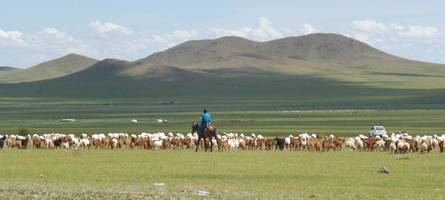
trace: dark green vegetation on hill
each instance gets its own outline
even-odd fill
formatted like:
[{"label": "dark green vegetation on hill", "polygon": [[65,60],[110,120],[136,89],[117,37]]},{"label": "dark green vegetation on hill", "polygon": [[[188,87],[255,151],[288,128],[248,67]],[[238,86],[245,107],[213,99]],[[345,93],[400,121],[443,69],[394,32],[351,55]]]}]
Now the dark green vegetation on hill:
[{"label": "dark green vegetation on hill", "polygon": [[6,66],[0,66],[0,72],[11,71],[20,70],[22,69]]}]

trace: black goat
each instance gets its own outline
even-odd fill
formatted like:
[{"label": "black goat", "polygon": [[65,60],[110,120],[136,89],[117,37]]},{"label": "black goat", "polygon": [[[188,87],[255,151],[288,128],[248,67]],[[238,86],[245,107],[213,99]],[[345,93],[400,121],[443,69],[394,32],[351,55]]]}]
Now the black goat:
[{"label": "black goat", "polygon": [[279,138],[277,137],[275,138],[276,142],[275,150],[277,150],[278,147],[281,151],[284,149],[285,145],[285,139],[283,138]]},{"label": "black goat", "polygon": [[0,149],[3,149],[5,143],[6,137],[7,136],[2,136],[4,137],[0,138]]}]

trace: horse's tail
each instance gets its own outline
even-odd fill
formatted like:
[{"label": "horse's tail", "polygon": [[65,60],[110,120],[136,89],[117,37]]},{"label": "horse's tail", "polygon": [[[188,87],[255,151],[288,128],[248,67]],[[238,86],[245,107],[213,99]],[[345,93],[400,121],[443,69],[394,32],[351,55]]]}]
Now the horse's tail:
[{"label": "horse's tail", "polygon": [[216,139],[218,143],[220,139],[218,138],[217,129],[215,126],[214,130],[215,134],[214,132],[215,136],[215,137]]},{"label": "horse's tail", "polygon": [[217,142],[218,150],[221,150],[221,140],[222,139],[218,138],[217,129],[215,126],[214,131],[214,136]]}]

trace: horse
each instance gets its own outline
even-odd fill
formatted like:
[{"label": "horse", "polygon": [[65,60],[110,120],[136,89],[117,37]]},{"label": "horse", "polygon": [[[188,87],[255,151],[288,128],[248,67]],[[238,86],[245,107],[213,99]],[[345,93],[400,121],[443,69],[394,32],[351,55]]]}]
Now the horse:
[{"label": "horse", "polygon": [[[218,137],[217,138],[217,133],[216,128],[212,126],[208,126],[203,130],[203,134],[198,134],[198,140],[196,146],[195,152],[197,152],[198,151],[199,143],[203,138],[204,142],[205,151],[207,151],[208,147],[206,140],[207,139],[209,139],[210,145],[210,150],[212,153],[213,147],[213,142],[211,141],[213,136],[217,140],[218,150],[220,146],[220,141]],[[194,122],[193,121],[192,128],[192,133],[195,133],[199,128],[199,124]]]}]

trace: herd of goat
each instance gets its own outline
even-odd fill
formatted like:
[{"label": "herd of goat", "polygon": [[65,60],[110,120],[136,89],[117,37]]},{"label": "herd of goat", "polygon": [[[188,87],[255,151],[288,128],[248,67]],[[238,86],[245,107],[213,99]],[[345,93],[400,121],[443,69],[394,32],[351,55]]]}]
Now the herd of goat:
[{"label": "herd of goat", "polygon": [[290,135],[287,137],[265,137],[261,135],[252,134],[248,135],[233,133],[226,133],[218,134],[216,138],[209,140],[202,141],[198,144],[198,135],[190,133],[185,135],[180,133],[167,133],[160,132],[156,133],[129,134],[125,133],[91,134],[93,135],[84,134],[77,136],[73,134],[63,134],[55,133],[38,135],[38,134],[24,136],[16,135],[0,135],[0,149],[9,148],[25,149],[29,148],[40,149],[55,149],[59,148],[70,149],[117,149],[121,148],[132,149],[193,149],[197,145],[201,147],[213,142],[216,149],[223,151],[228,150],[284,150],[284,149],[296,151],[304,150],[309,151],[338,151],[344,149],[360,151],[388,151],[392,153],[406,153],[413,152],[428,153],[436,149],[443,153],[445,146],[445,135],[434,135],[412,136],[405,132],[399,133],[392,133],[391,135],[373,136],[359,135],[355,137],[340,137],[332,135],[321,135],[304,133],[296,135]]}]

